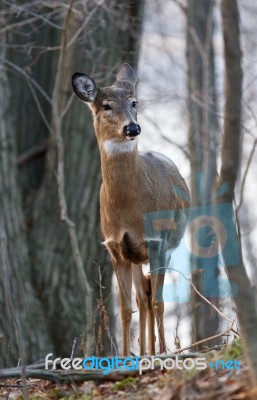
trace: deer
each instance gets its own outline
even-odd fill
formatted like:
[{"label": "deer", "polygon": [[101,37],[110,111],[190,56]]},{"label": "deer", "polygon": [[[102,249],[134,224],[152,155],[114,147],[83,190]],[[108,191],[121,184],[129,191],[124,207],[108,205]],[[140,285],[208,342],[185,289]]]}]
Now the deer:
[{"label": "deer", "polygon": [[[166,268],[166,251],[177,247],[183,235],[187,223],[190,204],[189,192],[185,181],[172,161],[161,153],[153,152],[138,152],[138,137],[141,133],[141,128],[137,121],[137,102],[135,91],[137,78],[133,68],[125,62],[119,69],[114,83],[107,87],[99,87],[92,78],[83,73],[73,73],[72,78],[72,87],[79,99],[90,107],[93,117],[95,133],[100,153],[102,180],[100,191],[100,221],[104,244],[110,255],[118,283],[120,299],[120,311],[122,326],[122,356],[130,356],[130,331],[132,315],[132,280],[135,287],[137,304],[139,312],[139,343],[140,355],[146,355],[146,325],[148,334],[148,354],[155,355],[155,323],[159,341],[159,353],[166,353],[164,325],[164,303],[162,291]],[[149,262],[150,266],[150,273],[144,275],[142,265]]]}]

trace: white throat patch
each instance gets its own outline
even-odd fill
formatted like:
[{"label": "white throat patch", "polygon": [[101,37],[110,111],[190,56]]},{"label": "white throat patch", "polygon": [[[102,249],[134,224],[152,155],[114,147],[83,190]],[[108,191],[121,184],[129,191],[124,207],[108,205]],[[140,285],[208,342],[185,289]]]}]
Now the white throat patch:
[{"label": "white throat patch", "polygon": [[108,155],[112,155],[126,153],[133,152],[137,146],[138,140],[137,138],[133,140],[119,141],[118,141],[114,139],[105,140],[103,143],[103,147],[105,151]]}]

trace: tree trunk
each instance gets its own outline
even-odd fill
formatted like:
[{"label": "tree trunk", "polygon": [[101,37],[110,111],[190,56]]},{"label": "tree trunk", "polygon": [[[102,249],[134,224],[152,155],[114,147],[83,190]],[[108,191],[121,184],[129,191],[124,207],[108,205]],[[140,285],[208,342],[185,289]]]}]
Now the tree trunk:
[{"label": "tree trunk", "polygon": [[[187,5],[187,52],[188,84],[189,139],[191,170],[192,205],[194,209],[194,223],[204,217],[208,209],[205,205],[209,205],[213,184],[216,178],[217,172],[216,160],[217,154],[217,133],[218,127],[215,115],[216,109],[214,55],[212,39],[213,31],[213,13],[214,1],[196,0],[188,0]],[[192,279],[198,290],[218,306],[219,289],[218,282],[218,257],[202,258],[197,255],[195,239],[193,237],[191,262],[192,268]],[[213,335],[217,332],[219,325],[218,314],[192,290],[191,294],[193,315],[193,340],[197,341]],[[207,230],[199,225],[196,231],[202,233],[198,238],[202,247],[209,247],[208,241],[209,237]],[[214,344],[213,340],[207,344]]]},{"label": "tree trunk", "polygon": [[12,114],[10,104],[12,100],[10,93],[5,68],[0,64],[1,71],[0,80],[0,159],[0,311],[0,367],[17,365],[19,359],[24,364],[40,357],[53,349],[52,343],[48,331],[48,327],[42,307],[32,288],[31,279],[31,271],[26,240],[26,234],[20,195],[17,183],[16,152]]},{"label": "tree trunk", "polygon": [[[225,193],[221,198],[221,202],[226,202],[232,204],[236,180],[240,164],[241,134],[241,111],[242,89],[242,77],[240,39],[238,6],[236,0],[222,0],[221,5],[225,59],[225,85],[226,83],[225,96],[226,100],[225,105],[224,137],[222,148],[222,160],[221,173],[218,185],[228,184],[230,190]],[[256,314],[253,290],[245,270],[241,253],[240,255],[241,261],[236,265],[230,265],[225,258],[225,261],[227,265],[228,275],[230,282],[236,284],[238,292],[235,298],[238,318],[245,345],[246,355],[249,362],[251,376],[253,385],[257,385],[257,363],[256,354],[257,340],[256,336],[257,328],[257,318]],[[240,251],[240,244],[238,239],[239,247]]]}]

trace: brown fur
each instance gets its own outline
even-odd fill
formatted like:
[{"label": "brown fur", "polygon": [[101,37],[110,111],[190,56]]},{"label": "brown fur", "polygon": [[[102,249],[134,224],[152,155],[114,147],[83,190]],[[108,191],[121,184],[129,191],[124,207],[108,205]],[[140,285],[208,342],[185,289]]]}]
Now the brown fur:
[{"label": "brown fur", "polygon": [[[166,350],[163,322],[163,302],[156,298],[157,288],[163,284],[164,278],[163,267],[159,249],[163,239],[162,223],[168,226],[167,221],[157,221],[154,237],[146,238],[144,219],[146,213],[169,210],[178,210],[170,226],[170,231],[166,236],[168,248],[176,248],[183,234],[188,215],[189,203],[189,194],[186,184],[175,165],[163,156],[150,152],[142,154],[138,152],[137,148],[123,133],[124,127],[130,123],[136,123],[136,110],[133,104],[135,93],[135,76],[133,70],[127,64],[123,64],[117,76],[117,80],[113,86],[99,89],[91,79],[85,75],[84,78],[76,75],[73,80],[73,86],[75,91],[82,100],[89,102],[94,118],[94,127],[100,150],[102,174],[103,181],[100,192],[101,227],[106,246],[111,256],[120,289],[121,303],[121,312],[123,331],[123,356],[129,355],[130,351],[131,289],[132,272],[137,294],[137,300],[140,317],[140,354],[146,354],[145,343],[146,315],[148,320],[149,353],[154,353],[154,316],[157,323],[161,352]],[[152,253],[150,261],[152,271],[156,268],[162,269],[162,273],[152,273],[150,278],[143,275],[141,264],[147,262],[149,257],[150,248]],[[119,146],[128,147],[129,151],[119,153]],[[176,194],[175,188],[184,193],[182,197]],[[111,149],[115,146],[114,150],[105,149],[108,142]],[[113,110],[106,110],[106,104]]]}]

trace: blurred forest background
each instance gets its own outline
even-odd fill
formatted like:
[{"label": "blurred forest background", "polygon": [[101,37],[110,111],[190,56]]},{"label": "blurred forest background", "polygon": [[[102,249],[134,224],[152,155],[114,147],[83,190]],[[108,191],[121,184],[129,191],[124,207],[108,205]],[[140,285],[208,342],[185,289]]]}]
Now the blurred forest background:
[{"label": "blurred forest background", "polygon": [[[209,300],[228,316],[230,324],[193,290],[188,303],[174,302],[166,310],[167,337],[170,349],[198,341],[220,333],[239,329],[238,323],[231,323],[236,314],[248,347],[248,355],[256,343],[255,334],[257,327],[254,293],[256,283],[256,228],[257,212],[254,204],[257,193],[254,185],[256,156],[256,30],[257,3],[250,0],[155,0],[91,0],[49,1],[0,0],[0,235],[0,367],[15,366],[20,358],[23,363],[34,361],[51,352],[58,356],[69,356],[75,344],[75,354],[117,354],[120,328],[115,282],[112,284],[112,267],[101,242],[98,195],[101,180],[99,155],[89,110],[73,98],[70,75],[76,71],[88,73],[103,87],[111,83],[120,64],[126,61],[138,71],[139,122],[141,126],[140,149],[161,151],[173,159],[190,186],[194,206],[202,207],[220,186],[228,183],[230,192],[221,195],[219,201],[233,203],[237,222],[238,244],[242,243],[242,261],[231,267],[226,263],[230,280],[238,284],[239,292],[233,301],[228,295],[221,299],[217,276],[225,276],[225,269],[219,267],[218,257],[213,257],[210,280],[213,290]],[[202,293],[204,268],[201,258],[191,260],[193,285]],[[228,337],[220,335],[206,344],[218,345]],[[202,190],[199,196],[197,174],[203,174]],[[257,360],[252,362],[257,377]],[[135,326],[135,349],[137,353],[137,335]],[[171,281],[176,279],[176,274],[168,274]]]}]

